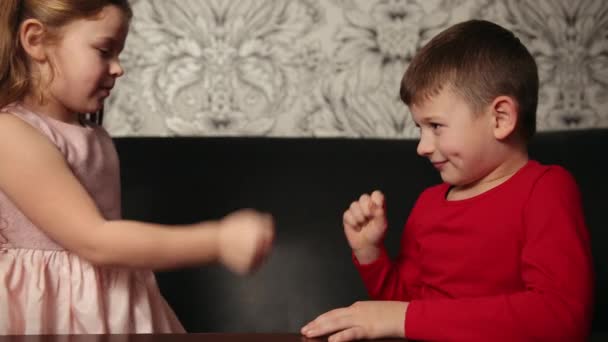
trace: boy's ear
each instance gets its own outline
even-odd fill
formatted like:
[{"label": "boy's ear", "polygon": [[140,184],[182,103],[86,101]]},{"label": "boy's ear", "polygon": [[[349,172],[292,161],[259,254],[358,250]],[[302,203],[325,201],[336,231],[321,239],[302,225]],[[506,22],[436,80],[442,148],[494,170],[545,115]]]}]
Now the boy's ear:
[{"label": "boy's ear", "polygon": [[517,104],[513,98],[508,96],[497,96],[490,106],[492,116],[492,120],[494,135],[496,139],[502,140],[507,138],[514,132],[517,125],[518,113],[518,108]]},{"label": "boy's ear", "polygon": [[45,61],[47,57],[44,42],[45,32],[44,25],[40,21],[33,19],[26,19],[21,25],[19,33],[19,37],[21,45],[27,54],[34,60],[40,62]]}]

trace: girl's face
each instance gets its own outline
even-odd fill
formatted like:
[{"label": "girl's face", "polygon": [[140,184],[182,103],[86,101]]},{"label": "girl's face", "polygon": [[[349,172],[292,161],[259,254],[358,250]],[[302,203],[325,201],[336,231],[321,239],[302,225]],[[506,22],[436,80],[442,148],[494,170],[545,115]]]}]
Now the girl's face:
[{"label": "girl's face", "polygon": [[43,89],[45,98],[53,109],[71,114],[78,113],[91,113],[100,110],[104,101],[109,95],[116,81],[124,72],[119,62],[119,55],[124,46],[128,30],[128,20],[121,9],[112,5],[103,8],[101,12],[94,17],[74,20],[60,29],[60,39],[48,47],[48,54],[51,65],[50,71],[50,83],[47,89]]}]

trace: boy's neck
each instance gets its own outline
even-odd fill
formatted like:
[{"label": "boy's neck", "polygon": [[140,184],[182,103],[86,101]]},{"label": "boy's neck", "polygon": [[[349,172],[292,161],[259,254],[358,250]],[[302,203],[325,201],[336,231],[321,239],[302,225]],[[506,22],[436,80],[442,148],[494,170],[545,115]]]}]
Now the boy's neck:
[{"label": "boy's neck", "polygon": [[506,154],[506,158],[501,161],[491,172],[481,179],[470,184],[459,186],[455,186],[451,188],[447,195],[447,200],[461,200],[473,197],[479,195],[496,187],[505,182],[509,179],[528,163],[529,158],[526,146],[520,148],[515,148]]}]

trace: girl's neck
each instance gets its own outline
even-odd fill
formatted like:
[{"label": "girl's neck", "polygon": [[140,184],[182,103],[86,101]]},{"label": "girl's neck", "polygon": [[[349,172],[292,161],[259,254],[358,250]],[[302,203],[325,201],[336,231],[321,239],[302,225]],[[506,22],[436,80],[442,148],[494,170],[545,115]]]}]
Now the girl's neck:
[{"label": "girl's neck", "polygon": [[40,115],[44,115],[63,122],[70,123],[78,123],[78,113],[73,112],[69,110],[64,106],[57,102],[51,99],[47,98],[41,101],[38,96],[28,95],[21,102],[23,106],[32,111]]}]

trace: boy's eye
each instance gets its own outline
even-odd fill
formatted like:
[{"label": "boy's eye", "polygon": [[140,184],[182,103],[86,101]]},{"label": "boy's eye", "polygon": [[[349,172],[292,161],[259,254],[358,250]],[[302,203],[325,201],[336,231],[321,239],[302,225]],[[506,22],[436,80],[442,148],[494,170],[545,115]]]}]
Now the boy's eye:
[{"label": "boy's eye", "polygon": [[430,123],[430,127],[434,130],[438,129],[441,125],[436,123]]},{"label": "boy's eye", "polygon": [[109,55],[110,51],[109,49],[101,48],[97,48],[97,49],[102,56],[106,56]]}]

